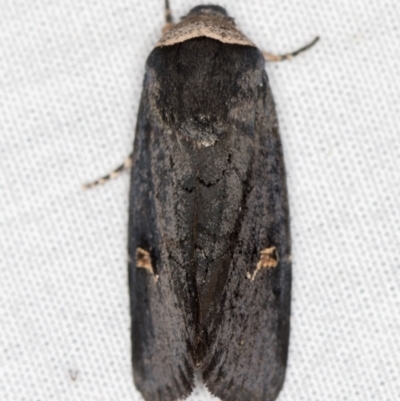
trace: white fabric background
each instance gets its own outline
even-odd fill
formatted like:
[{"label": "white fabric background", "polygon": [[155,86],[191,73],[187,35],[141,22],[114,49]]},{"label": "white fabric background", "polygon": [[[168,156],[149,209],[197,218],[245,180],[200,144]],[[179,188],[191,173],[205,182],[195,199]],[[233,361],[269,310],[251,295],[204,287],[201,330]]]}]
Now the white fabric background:
[{"label": "white fabric background", "polygon": [[[126,265],[128,174],[102,187],[84,193],[80,185],[112,170],[130,153],[146,58],[158,38],[163,24],[163,0],[0,0],[0,397],[3,401],[86,401],[141,400],[131,378],[128,300]],[[292,220],[294,271],[291,342],[287,378],[278,401],[392,401],[400,398],[400,3],[396,0],[293,0],[221,1],[243,31],[261,48],[279,53],[295,49],[319,34],[322,39],[314,49],[292,61],[267,66],[278,112],[287,165]],[[175,21],[199,1],[170,0]],[[214,400],[201,387],[189,400]]]}]

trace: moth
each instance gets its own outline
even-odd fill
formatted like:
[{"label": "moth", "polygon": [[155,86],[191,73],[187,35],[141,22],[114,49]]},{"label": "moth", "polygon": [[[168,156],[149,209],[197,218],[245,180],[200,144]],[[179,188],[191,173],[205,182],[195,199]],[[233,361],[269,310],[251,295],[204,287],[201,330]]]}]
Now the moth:
[{"label": "moth", "polygon": [[195,6],[178,24],[173,24],[167,0],[165,32],[148,57],[132,155],[114,172],[89,186],[104,182],[132,166],[129,199],[129,282],[133,372],[136,386],[147,401],[172,401],[185,398],[193,391],[195,374],[200,375],[209,391],[224,401],[274,401],[283,385],[288,353],[291,282],[291,252],[288,201],[283,155],[274,103],[265,69],[265,60],[276,61],[287,59],[311,47],[317,40],[291,54],[276,56],[262,52],[237,27],[224,8],[214,5]]}]

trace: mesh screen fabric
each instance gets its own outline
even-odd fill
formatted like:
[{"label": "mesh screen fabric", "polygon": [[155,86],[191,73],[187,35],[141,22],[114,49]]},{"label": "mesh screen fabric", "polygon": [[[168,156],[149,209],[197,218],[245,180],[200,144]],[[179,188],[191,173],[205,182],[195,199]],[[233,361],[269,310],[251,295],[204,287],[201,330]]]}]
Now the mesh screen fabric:
[{"label": "mesh screen fabric", "polygon": [[[121,163],[131,149],[146,58],[159,36],[163,21],[163,1],[106,0],[96,1],[0,0],[0,34],[0,239],[0,399],[20,401],[141,400],[131,378],[126,253],[128,175],[87,193],[79,187]],[[265,50],[280,53],[302,46],[318,34],[322,41],[309,52],[292,61],[266,66],[277,106],[287,167],[292,220],[294,271],[291,342],[287,377],[279,401],[342,400],[394,400],[400,397],[400,250],[400,132],[398,118],[400,112],[399,3],[395,1],[305,1],[274,0],[246,2],[237,1],[221,2],[245,34]],[[199,3],[193,1],[171,0],[175,20]],[[200,386],[189,400],[212,400]]]}]

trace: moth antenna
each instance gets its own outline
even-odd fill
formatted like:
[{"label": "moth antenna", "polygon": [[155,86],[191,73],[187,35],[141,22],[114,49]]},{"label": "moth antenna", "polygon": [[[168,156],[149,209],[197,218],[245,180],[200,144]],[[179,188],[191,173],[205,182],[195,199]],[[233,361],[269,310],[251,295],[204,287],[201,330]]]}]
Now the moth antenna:
[{"label": "moth antenna", "polygon": [[93,182],[83,185],[83,189],[90,189],[99,185],[101,185],[119,176],[125,171],[129,169],[132,165],[132,154],[127,158],[126,158],[123,164],[122,164],[110,173]]},{"label": "moth antenna", "polygon": [[174,26],[173,22],[172,15],[169,3],[169,0],[165,0],[165,24],[162,30],[162,32],[163,34],[167,32]]},{"label": "moth antenna", "polygon": [[318,42],[320,38],[317,36],[308,44],[293,52],[281,55],[277,55],[267,52],[263,52],[263,54],[265,61],[270,62],[277,62],[281,61],[288,60],[304,52],[309,49],[313,46]]}]

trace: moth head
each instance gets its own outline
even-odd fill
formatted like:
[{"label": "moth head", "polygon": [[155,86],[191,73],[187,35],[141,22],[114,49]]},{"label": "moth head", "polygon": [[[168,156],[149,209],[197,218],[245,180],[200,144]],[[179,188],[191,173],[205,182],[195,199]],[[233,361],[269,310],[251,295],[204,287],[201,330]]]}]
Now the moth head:
[{"label": "moth head", "polygon": [[225,9],[222,7],[214,5],[200,5],[191,9],[189,13],[183,18],[190,17],[201,15],[208,15],[224,17],[230,20],[233,20],[228,15]]},{"label": "moth head", "polygon": [[174,25],[164,32],[164,34],[155,47],[160,47],[169,46],[187,41],[195,38],[206,37],[219,41],[223,43],[235,44],[256,47],[242,32],[238,30],[234,22],[233,18],[229,17],[225,9],[219,6],[213,5],[201,5],[191,9],[189,13],[178,23]]}]

